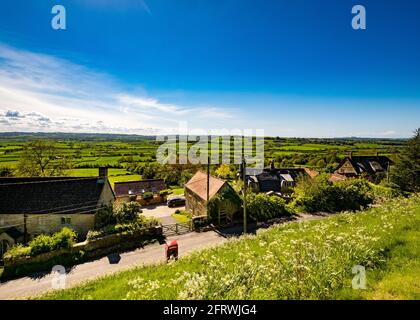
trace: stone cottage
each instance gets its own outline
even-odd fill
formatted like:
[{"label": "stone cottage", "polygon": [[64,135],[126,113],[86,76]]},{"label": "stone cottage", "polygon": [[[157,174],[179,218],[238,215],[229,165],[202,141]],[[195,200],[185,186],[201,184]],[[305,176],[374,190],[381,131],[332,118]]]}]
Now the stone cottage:
[{"label": "stone cottage", "polygon": [[[166,185],[164,179],[144,179],[144,180],[121,182],[115,182],[114,186],[114,190],[117,200],[121,202],[136,201],[142,205],[152,204],[156,204],[161,203],[166,201],[166,195],[161,193],[166,189]],[[145,199],[144,195],[148,193],[152,194],[151,199]]]},{"label": "stone cottage", "polygon": [[0,178],[0,230],[1,254],[12,244],[24,241],[25,235],[28,240],[40,234],[50,234],[58,231],[67,226],[75,230],[81,238],[85,237],[88,231],[94,228],[94,216],[96,211],[104,205],[112,204],[115,198],[113,191],[107,177],[107,168],[100,168],[98,177],[56,177]]},{"label": "stone cottage", "polygon": [[286,196],[292,193],[294,187],[300,176],[304,176],[312,178],[319,174],[318,172],[305,168],[275,168],[273,163],[270,168],[256,169],[248,168],[246,174],[247,185],[253,192],[262,193],[275,194],[281,196]]},{"label": "stone cottage", "polygon": [[370,156],[353,156],[353,153],[350,153],[350,155],[344,158],[340,163],[335,171],[334,170],[335,177],[341,176],[345,178],[350,177],[356,177],[363,176],[369,179],[373,179],[376,174],[385,173],[389,170],[390,166],[394,163],[386,156],[381,156],[377,154]]},{"label": "stone cottage", "polygon": [[[211,201],[217,197],[219,201],[216,208],[217,212],[213,212],[217,219],[232,219],[234,214],[240,210],[240,204],[233,200],[238,197],[236,193],[233,189],[226,181],[210,175],[209,178],[209,200]],[[186,202],[185,208],[194,216],[209,216],[207,209],[207,174],[199,170],[185,185],[185,189],[184,191]]]}]

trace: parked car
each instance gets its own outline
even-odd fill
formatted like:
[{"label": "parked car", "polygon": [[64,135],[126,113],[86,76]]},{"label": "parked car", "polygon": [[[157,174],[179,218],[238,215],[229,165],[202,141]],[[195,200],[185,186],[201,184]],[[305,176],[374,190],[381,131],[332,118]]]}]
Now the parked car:
[{"label": "parked car", "polygon": [[177,197],[176,198],[172,198],[167,201],[167,206],[170,207],[182,206],[185,205],[185,198]]}]

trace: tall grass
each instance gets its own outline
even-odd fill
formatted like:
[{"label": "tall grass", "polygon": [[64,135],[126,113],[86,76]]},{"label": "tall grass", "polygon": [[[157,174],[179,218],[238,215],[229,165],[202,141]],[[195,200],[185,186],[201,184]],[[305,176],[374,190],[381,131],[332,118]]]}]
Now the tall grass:
[{"label": "tall grass", "polygon": [[59,299],[332,299],[340,297],[340,292],[351,287],[352,269],[354,265],[366,266],[368,278],[367,282],[369,287],[369,275],[371,271],[382,267],[386,264],[387,252],[398,244],[399,236],[408,230],[419,227],[420,217],[420,196],[415,196],[410,199],[401,198],[385,203],[382,207],[370,209],[359,213],[345,213],[318,221],[310,221],[277,226],[266,230],[255,236],[250,235],[229,241],[224,245],[201,251],[167,265],[149,266],[131,270],[90,282],[79,287],[50,294],[42,298]]}]

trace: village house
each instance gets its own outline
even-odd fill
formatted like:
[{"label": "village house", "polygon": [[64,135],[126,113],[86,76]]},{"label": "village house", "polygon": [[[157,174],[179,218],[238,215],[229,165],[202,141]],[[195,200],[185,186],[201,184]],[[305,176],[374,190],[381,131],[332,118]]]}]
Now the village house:
[{"label": "village house", "polygon": [[[119,182],[115,182],[114,186],[114,190],[117,200],[122,202],[135,201],[139,202],[141,205],[152,204],[160,203],[166,201],[166,195],[162,195],[162,191],[166,189],[166,185],[163,179],[147,179],[143,180],[135,181]],[[153,195],[150,199],[145,199],[145,193],[147,196],[148,193]]]},{"label": "village house", "polygon": [[318,173],[318,172],[305,168],[275,168],[272,161],[270,168],[260,169],[247,169],[246,178],[247,187],[251,189],[254,192],[266,193],[270,195],[287,196],[291,194],[292,190],[300,176],[304,176],[314,178]]},{"label": "village house", "polygon": [[[210,202],[218,196],[220,201],[214,218],[221,219],[227,219],[232,220],[234,214],[239,211],[240,205],[233,200],[236,194],[232,187],[225,181],[216,177],[209,175],[209,190],[208,194]],[[186,202],[185,209],[190,212],[194,216],[209,216],[207,209],[207,174],[199,170],[185,185],[185,190],[184,191]]]},{"label": "village house", "polygon": [[98,177],[40,177],[16,178],[12,177],[0,178],[0,258],[8,247],[16,243],[24,241],[25,235],[28,240],[40,234],[50,234],[58,231],[65,227],[69,227],[75,230],[81,238],[85,237],[88,231],[94,228],[94,216],[96,211],[104,205],[112,204],[115,198],[113,191],[107,177],[107,168],[101,167]]},{"label": "village house", "polygon": [[332,176],[330,180],[335,181],[342,180],[349,177],[357,177],[362,176],[372,180],[377,173],[386,173],[389,169],[393,162],[386,156],[380,156],[377,154],[374,156],[353,156],[353,153],[350,153],[350,155],[344,158],[340,163]]}]

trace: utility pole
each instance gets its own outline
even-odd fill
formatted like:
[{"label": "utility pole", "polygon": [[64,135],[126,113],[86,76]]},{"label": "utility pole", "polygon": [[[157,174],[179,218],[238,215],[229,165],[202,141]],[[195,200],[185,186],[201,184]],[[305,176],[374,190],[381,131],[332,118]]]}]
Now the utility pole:
[{"label": "utility pole", "polygon": [[28,240],[27,224],[27,215],[25,212],[23,216],[24,220],[24,244],[27,244]]},{"label": "utility pole", "polygon": [[208,153],[207,174],[207,198],[206,196],[207,202],[206,201],[207,206],[207,215],[209,218],[209,197],[210,179],[210,156]]},{"label": "utility pole", "polygon": [[246,198],[246,187],[247,189],[246,180],[246,164],[245,157],[243,157],[242,162],[242,179],[244,184],[243,187],[243,234],[246,234],[247,232],[247,225]]}]

